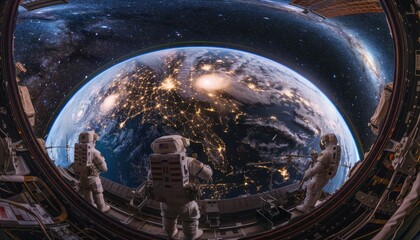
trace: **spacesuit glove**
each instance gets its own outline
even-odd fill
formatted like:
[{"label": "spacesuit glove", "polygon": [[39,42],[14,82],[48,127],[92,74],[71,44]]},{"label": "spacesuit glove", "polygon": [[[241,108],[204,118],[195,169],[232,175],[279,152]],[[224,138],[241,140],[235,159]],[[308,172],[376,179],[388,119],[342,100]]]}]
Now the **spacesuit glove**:
[{"label": "spacesuit glove", "polygon": [[303,179],[304,177],[304,179],[308,179],[312,176],[312,172],[310,170],[306,170],[308,171],[305,171]]}]

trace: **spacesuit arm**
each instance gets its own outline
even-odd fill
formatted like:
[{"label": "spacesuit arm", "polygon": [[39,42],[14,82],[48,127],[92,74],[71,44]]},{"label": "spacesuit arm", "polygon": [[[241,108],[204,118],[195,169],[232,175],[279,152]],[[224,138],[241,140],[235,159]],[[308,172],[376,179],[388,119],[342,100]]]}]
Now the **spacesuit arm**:
[{"label": "spacesuit arm", "polygon": [[319,174],[325,172],[328,168],[328,154],[322,153],[321,153],[316,162],[314,166],[306,171],[304,177],[305,179],[310,178],[316,174]]},{"label": "spacesuit arm", "polygon": [[109,169],[107,169],[107,165],[105,159],[102,154],[98,151],[95,151],[94,153],[94,157],[93,159],[94,163],[98,168],[101,172],[105,172]]},{"label": "spacesuit arm", "polygon": [[213,180],[212,177],[213,172],[210,166],[208,165],[203,164],[203,166],[202,170],[198,175],[198,177],[207,181],[211,181]]},{"label": "spacesuit arm", "polygon": [[193,158],[191,158],[189,165],[190,170],[189,168],[190,173],[193,177],[197,177],[204,180],[208,181],[212,181],[212,176],[213,172],[210,166],[204,164],[197,160]]}]

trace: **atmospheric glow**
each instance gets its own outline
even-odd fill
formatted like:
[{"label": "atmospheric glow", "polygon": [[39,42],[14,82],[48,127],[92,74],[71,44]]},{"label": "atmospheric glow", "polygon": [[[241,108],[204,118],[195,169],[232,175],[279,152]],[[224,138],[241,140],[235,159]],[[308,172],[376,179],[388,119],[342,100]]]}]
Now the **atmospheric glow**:
[{"label": "atmospheric glow", "polygon": [[195,87],[201,89],[208,91],[212,91],[224,89],[228,87],[230,82],[230,80],[228,76],[224,74],[218,74],[212,73],[214,74],[208,74],[200,76],[195,82]]}]

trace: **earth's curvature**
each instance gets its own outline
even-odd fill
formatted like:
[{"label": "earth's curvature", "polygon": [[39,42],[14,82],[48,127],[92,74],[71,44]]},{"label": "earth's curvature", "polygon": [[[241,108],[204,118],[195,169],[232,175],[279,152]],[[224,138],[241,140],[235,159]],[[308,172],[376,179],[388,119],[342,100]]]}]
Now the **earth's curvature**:
[{"label": "earth's curvature", "polygon": [[[115,65],[90,80],[68,100],[51,127],[47,140],[47,146],[73,146],[80,132],[86,130],[95,130],[101,138],[97,146],[107,160],[109,171],[102,175],[114,181],[133,187],[139,186],[147,177],[148,157],[151,153],[150,145],[153,140],[164,135],[179,134],[191,139],[192,143],[188,154],[197,153],[199,160],[212,166],[214,170],[214,182],[204,185],[207,198],[230,198],[263,192],[283,186],[301,178],[309,160],[305,158],[296,158],[287,164],[286,154],[308,154],[311,149],[319,150],[319,139],[321,134],[332,132],[338,136],[342,151],[341,166],[336,176],[324,189],[331,192],[342,185],[348,172],[347,166],[360,159],[353,135],[344,119],[330,100],[312,83],[287,67],[263,57],[238,50],[210,47],[185,47],[169,49],[143,54]],[[73,150],[66,152],[66,148],[50,148],[49,154],[59,166],[68,166],[73,160]],[[273,159],[275,164],[265,163]]]}]

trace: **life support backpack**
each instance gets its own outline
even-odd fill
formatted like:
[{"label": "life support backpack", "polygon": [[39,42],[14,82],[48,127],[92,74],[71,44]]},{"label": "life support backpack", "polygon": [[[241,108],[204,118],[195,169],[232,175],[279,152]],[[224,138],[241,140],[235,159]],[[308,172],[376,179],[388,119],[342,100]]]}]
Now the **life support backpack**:
[{"label": "life support backpack", "polygon": [[341,146],[337,145],[330,146],[331,150],[332,148],[332,156],[330,160],[327,174],[327,178],[331,179],[335,176],[337,171],[340,164],[341,154]]},{"label": "life support backpack", "polygon": [[86,143],[77,143],[75,144],[74,155],[74,159],[73,168],[77,175],[84,175],[88,176],[93,174],[92,170],[94,169],[94,165],[92,159],[92,153],[90,150],[92,146],[92,144]]}]

